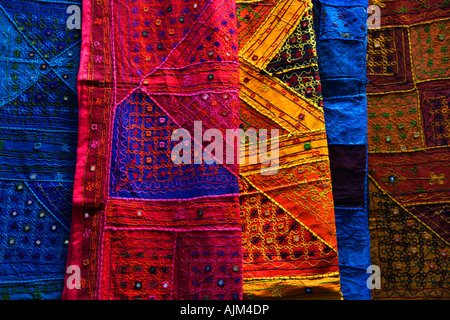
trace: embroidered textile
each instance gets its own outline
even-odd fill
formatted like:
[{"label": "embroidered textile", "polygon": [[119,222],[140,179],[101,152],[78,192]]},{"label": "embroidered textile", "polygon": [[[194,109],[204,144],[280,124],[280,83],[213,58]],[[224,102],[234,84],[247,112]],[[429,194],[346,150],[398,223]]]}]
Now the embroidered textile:
[{"label": "embroidered textile", "polygon": [[308,1],[279,0],[254,2],[238,1],[237,8],[238,16],[240,72],[240,117],[241,127],[247,129],[276,129],[280,130],[279,145],[279,169],[276,174],[266,175],[261,174],[259,165],[244,164],[240,166],[240,190],[244,275],[244,297],[250,299],[338,299],[342,297],[340,290],[339,271],[329,157],[323,110],[323,103],[316,51],[316,43],[313,25],[312,3]]},{"label": "embroidered textile", "polygon": [[60,299],[63,291],[65,268],[71,221],[72,206],[72,192],[76,157],[78,116],[76,84],[80,51],[80,30],[67,28],[67,5],[79,5],[82,1],[43,1],[21,0],[17,1],[0,1],[0,70],[1,74],[0,101],[0,229],[1,236],[0,253],[0,299]]},{"label": "embroidered textile", "polygon": [[[171,134],[176,130],[186,129],[193,136],[194,122],[201,121],[202,133],[209,129],[219,129],[224,137],[226,129],[238,128],[239,88],[237,33],[234,1],[227,0],[186,2],[182,1],[153,1],[85,0],[83,4],[83,26],[79,84],[80,120],[78,158],[74,191],[74,209],[68,265],[81,265],[81,290],[64,290],[64,299],[242,299],[242,255],[237,164],[173,164],[171,151],[179,141],[171,141]],[[191,156],[199,156],[195,146]]]},{"label": "embroidered textile", "polygon": [[383,1],[372,1],[382,8],[381,29],[369,30],[368,41],[367,70],[369,82],[368,87],[368,122],[369,166],[371,255],[372,263],[380,267],[381,277],[381,288],[372,290],[373,299],[449,299],[449,293],[449,202],[449,141],[450,70],[448,49],[450,36],[450,2],[437,0],[419,1]]},{"label": "embroidered textile", "polygon": [[[279,0],[131,0],[0,0],[0,70],[2,74],[0,92],[0,295],[2,299],[204,300],[280,299],[449,299],[449,136],[450,78],[449,74],[450,4],[449,0]],[[68,6],[82,7],[82,31],[68,26]],[[264,142],[268,142],[271,162],[268,166],[260,150]],[[381,28],[367,29],[367,14],[380,22]],[[379,274],[370,287],[368,270]],[[257,153],[257,164],[246,160]],[[228,139],[229,132],[245,133]],[[371,16],[378,8],[381,16]],[[80,269],[80,282],[74,277]]]}]

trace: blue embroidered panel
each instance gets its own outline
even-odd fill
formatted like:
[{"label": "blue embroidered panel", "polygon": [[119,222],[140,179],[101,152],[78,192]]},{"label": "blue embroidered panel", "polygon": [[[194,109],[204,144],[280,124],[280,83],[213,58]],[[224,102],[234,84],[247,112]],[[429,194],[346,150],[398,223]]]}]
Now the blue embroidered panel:
[{"label": "blue embroidered panel", "polygon": [[0,8],[0,104],[0,231],[2,235],[0,247],[0,299],[57,299],[61,297],[64,281],[66,258],[70,231],[72,208],[72,191],[76,159],[78,116],[76,80],[78,72],[81,38],[80,30],[67,28],[68,6],[77,4],[81,10],[81,1],[0,1]]},{"label": "blue embroidered panel", "polygon": [[194,153],[193,140],[191,140],[191,164],[174,164],[171,158],[171,150],[181,142],[177,141],[171,141],[172,132],[180,127],[145,94],[135,92],[124,102],[117,107],[114,123],[112,146],[110,193],[112,197],[144,199],[188,199],[196,197],[235,194],[239,193],[238,179],[222,165],[213,163],[194,164]]}]

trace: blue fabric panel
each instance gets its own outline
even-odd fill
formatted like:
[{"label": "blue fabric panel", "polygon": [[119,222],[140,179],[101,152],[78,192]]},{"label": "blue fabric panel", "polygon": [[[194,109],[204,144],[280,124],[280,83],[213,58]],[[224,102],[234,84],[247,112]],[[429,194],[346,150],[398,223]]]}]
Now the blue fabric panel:
[{"label": "blue fabric panel", "polygon": [[[344,77],[366,79],[365,73],[361,73],[361,70],[365,70],[366,62],[366,52],[365,45],[362,41],[332,40],[325,39],[323,40],[319,40],[318,44],[319,64],[319,71],[322,79],[336,78],[340,78]],[[354,54],[349,54],[350,51]]]},{"label": "blue fabric panel", "polygon": [[[341,0],[314,0],[314,28],[316,33],[319,68],[322,84],[327,135],[330,148],[330,158],[334,200],[335,198],[335,210],[342,292],[345,299],[350,300],[370,299],[370,291],[367,287],[366,282],[368,275],[366,271],[370,263],[370,240],[368,228],[367,212],[367,109],[366,88],[367,80],[366,73],[367,11],[368,3],[364,0],[351,1]],[[359,150],[356,158],[354,150]]]},{"label": "blue fabric panel", "polygon": [[321,3],[333,6],[343,7],[348,6],[361,6],[367,8],[368,4],[368,0],[320,0]]},{"label": "blue fabric panel", "polygon": [[367,126],[366,95],[358,95],[360,96],[338,97],[324,99],[326,127],[328,139],[328,143],[331,145],[336,144],[365,145],[367,142]]},{"label": "blue fabric panel", "polygon": [[81,0],[66,1],[17,0],[13,1],[0,1],[0,77],[0,235],[0,299],[22,300],[27,299],[61,299],[64,282],[65,269],[71,222],[73,186],[75,170],[77,145],[78,113],[77,79],[80,55],[81,29],[67,29],[67,8],[71,5],[77,5],[81,10]]},{"label": "blue fabric panel", "polygon": [[[115,197],[141,199],[188,199],[203,196],[234,194],[239,194],[238,178],[220,164],[184,164],[172,166],[170,176],[167,172],[167,168],[163,167],[154,172],[146,166],[138,166],[145,163],[146,159],[142,158],[138,151],[152,150],[156,149],[162,151],[151,161],[161,164],[170,164],[171,161],[164,150],[173,150],[174,146],[181,142],[175,141],[170,141],[172,130],[178,127],[173,122],[149,97],[144,94],[133,93],[128,100],[118,106],[114,123],[112,149],[110,194]],[[159,130],[157,136],[161,137],[162,145],[149,139],[145,139],[130,152],[125,148],[146,134],[136,127],[132,130],[128,119],[130,112],[139,112],[147,114],[141,125],[148,129]],[[135,105],[136,101],[142,101],[152,104],[152,112],[144,111],[142,105]],[[158,121],[163,120],[163,125]],[[191,154],[191,159],[195,158]]]},{"label": "blue fabric panel", "polygon": [[366,169],[367,147],[364,145],[355,145],[343,144],[341,145],[330,145],[329,149],[331,161],[331,176],[333,185],[332,187],[334,202],[335,207],[365,208],[365,183],[367,171]]},{"label": "blue fabric panel", "polygon": [[338,248],[340,263],[341,286],[344,294],[344,299],[370,299],[370,290],[366,287],[366,282],[369,275],[366,271],[370,264],[370,241],[367,232],[367,228],[361,227],[367,225],[368,221],[368,216],[366,210],[336,208],[335,211],[336,226],[338,238]]},{"label": "blue fabric panel", "polygon": [[[334,5],[324,5],[322,13],[322,22],[320,32],[319,34],[320,40],[328,39],[349,40],[360,40],[364,41],[366,37],[366,28],[367,20],[366,9],[362,6],[338,6]],[[348,58],[351,58],[351,55],[347,55]]]},{"label": "blue fabric panel", "polygon": [[[364,78],[358,79],[351,77],[343,77],[339,78],[329,78],[321,79],[322,85],[322,92],[324,99],[331,98],[339,96],[357,96],[361,95],[365,96],[366,90],[366,82]],[[365,104],[367,102],[361,101]]]}]

